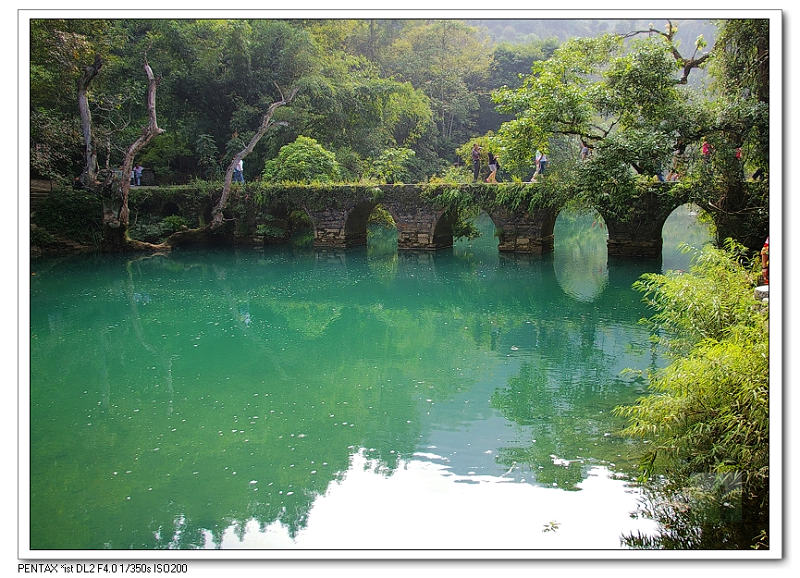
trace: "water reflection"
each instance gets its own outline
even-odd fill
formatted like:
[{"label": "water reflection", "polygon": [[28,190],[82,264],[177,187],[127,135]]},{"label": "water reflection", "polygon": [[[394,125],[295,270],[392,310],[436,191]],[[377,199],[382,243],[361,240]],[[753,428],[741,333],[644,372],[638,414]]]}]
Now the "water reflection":
[{"label": "water reflection", "polygon": [[[557,544],[579,548],[585,543],[566,523],[589,510],[600,520],[592,532],[594,547],[619,547],[619,535],[639,525],[627,517],[631,491],[607,472],[625,473],[632,458],[628,440],[620,439],[610,408],[640,395],[643,383],[619,373],[626,367],[646,369],[656,364],[638,320],[646,311],[630,284],[654,263],[610,262],[602,284],[559,274],[565,263],[559,256],[499,257],[495,241],[438,252],[384,252],[368,248],[326,254],[315,249],[269,248],[262,251],[183,252],[132,261],[110,257],[37,262],[31,284],[31,542],[32,548],[177,548],[232,547],[255,540],[263,548],[275,544],[361,547],[394,536],[399,508],[426,548],[445,548],[458,536],[462,547],[495,547],[500,535],[523,548]],[[535,524],[559,521],[561,529],[544,532],[538,527],[515,543],[516,523],[498,524],[510,511],[538,510]],[[601,523],[612,515],[598,508],[616,503],[625,524]],[[351,524],[344,533],[334,522],[349,507]],[[465,516],[482,531],[464,536]]]},{"label": "water reflection", "polygon": [[607,254],[607,232],[604,221],[596,210],[578,212],[562,211],[557,218],[554,230],[554,266],[559,285],[565,293],[580,301],[590,302],[596,299],[603,291],[608,283]]},{"label": "water reflection", "polygon": [[[408,460],[390,477],[377,475],[361,451],[353,454],[349,469],[311,508],[308,525],[294,536],[278,521],[265,526],[254,519],[225,528],[219,541],[209,532],[205,533],[204,547],[267,549],[313,548],[318,549],[429,549],[434,545],[442,549],[619,549],[620,543],[613,532],[604,532],[598,537],[597,528],[627,528],[632,521],[626,513],[636,506],[637,494],[623,482],[615,479],[606,468],[595,466],[586,475],[577,494],[568,494],[530,485],[516,484],[504,476],[464,476],[452,473],[444,462]],[[639,527],[644,534],[652,533],[655,525],[645,522]],[[492,531],[481,532],[481,524],[486,524]]]},{"label": "water reflection", "polygon": [[676,208],[666,221],[662,230],[663,242],[663,271],[674,270],[689,270],[693,252],[687,252],[682,246],[687,246],[699,251],[704,245],[713,241],[713,228],[709,217],[697,206],[690,203]]}]

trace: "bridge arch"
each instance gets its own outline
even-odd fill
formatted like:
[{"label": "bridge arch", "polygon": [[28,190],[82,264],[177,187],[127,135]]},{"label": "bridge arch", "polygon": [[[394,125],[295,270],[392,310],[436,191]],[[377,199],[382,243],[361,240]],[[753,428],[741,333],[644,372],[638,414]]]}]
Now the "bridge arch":
[{"label": "bridge arch", "polygon": [[490,215],[486,210],[481,209],[474,217],[469,219],[469,222],[478,233],[477,238],[472,238],[460,237],[458,244],[466,248],[471,248],[479,247],[483,250],[491,248],[497,253],[498,242],[497,227]]},{"label": "bridge arch", "polygon": [[665,221],[662,230],[663,247],[662,254],[662,268],[666,270],[687,269],[692,258],[680,249],[683,244],[700,249],[705,245],[714,242],[715,235],[712,217],[702,209],[693,203],[684,203],[673,210]]},{"label": "bridge arch", "polygon": [[370,216],[377,204],[371,201],[363,201],[356,204],[347,212],[344,225],[344,235],[346,242],[346,246],[357,246],[366,245],[367,241],[367,227]]}]

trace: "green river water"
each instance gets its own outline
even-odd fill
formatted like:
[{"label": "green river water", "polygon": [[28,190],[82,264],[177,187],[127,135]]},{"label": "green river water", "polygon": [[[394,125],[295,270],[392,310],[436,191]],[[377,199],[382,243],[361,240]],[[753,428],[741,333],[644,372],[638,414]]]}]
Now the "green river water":
[{"label": "green river water", "polygon": [[30,297],[30,548],[42,550],[208,548],[298,549],[617,549],[623,533],[654,530],[652,521],[632,517],[639,493],[624,477],[632,472],[640,445],[616,434],[623,423],[611,414],[615,405],[631,403],[646,390],[646,380],[623,369],[647,370],[665,363],[655,356],[640,320],[648,313],[631,284],[644,272],[687,267],[688,257],[676,251],[678,242],[702,243],[708,232],[685,207],[667,221],[663,260],[608,260],[602,223],[591,215],[562,213],[557,222],[554,254],[537,257],[499,255],[488,218],[479,221],[485,235],[436,253],[397,252],[390,238],[373,235],[368,248],[326,252],[298,246],[208,252],[186,251],[155,257],[90,256],[32,261]]}]

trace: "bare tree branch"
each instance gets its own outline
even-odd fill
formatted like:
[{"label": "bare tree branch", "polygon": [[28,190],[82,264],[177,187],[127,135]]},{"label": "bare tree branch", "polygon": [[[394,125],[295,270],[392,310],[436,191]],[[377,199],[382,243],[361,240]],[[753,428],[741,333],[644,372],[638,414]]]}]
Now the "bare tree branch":
[{"label": "bare tree branch", "polygon": [[164,129],[158,128],[156,113],[156,89],[161,79],[156,79],[145,56],[144,69],[148,79],[147,101],[148,123],[142,130],[142,134],[130,145],[124,157],[122,169],[122,180],[121,187],[122,205],[119,215],[119,225],[127,227],[129,218],[128,199],[133,161],[136,155],[143,148],[156,136],[163,133]]},{"label": "bare tree branch", "polygon": [[251,153],[254,148],[260,140],[272,126],[277,123],[272,121],[272,117],[277,109],[290,103],[294,98],[298,91],[298,87],[293,87],[289,92],[288,96],[284,96],[283,92],[280,87],[276,84],[280,95],[280,99],[272,103],[267,110],[263,117],[259,128],[245,148],[238,152],[233,158],[226,171],[224,181],[221,197],[212,212],[212,217],[211,228],[215,229],[222,225],[223,221],[223,211],[227,204],[230,192],[234,170],[238,163]]},{"label": "bare tree branch", "polygon": [[697,54],[700,47],[696,43],[694,52],[690,58],[686,58],[681,55],[676,46],[674,41],[674,37],[677,31],[677,27],[673,25],[671,20],[667,20],[667,24],[666,31],[661,31],[652,27],[647,30],[637,30],[621,35],[622,38],[630,38],[634,36],[645,34],[649,35],[656,34],[660,35],[668,42],[669,48],[675,60],[682,69],[682,75],[680,79],[676,80],[676,84],[687,84],[689,75],[692,70],[699,67],[710,57],[711,53],[706,53],[697,58]]}]

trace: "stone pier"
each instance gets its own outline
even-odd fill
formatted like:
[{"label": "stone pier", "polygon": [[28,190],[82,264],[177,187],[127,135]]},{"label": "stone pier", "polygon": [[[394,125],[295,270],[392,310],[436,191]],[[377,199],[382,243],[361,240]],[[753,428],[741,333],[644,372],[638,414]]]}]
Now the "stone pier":
[{"label": "stone pier", "polygon": [[538,254],[545,254],[553,251],[554,241],[553,231],[557,213],[553,208],[542,208],[534,214],[524,211],[511,212],[505,209],[494,210],[489,214],[498,232],[499,242],[498,249],[502,252],[508,252]]},{"label": "stone pier", "polygon": [[625,215],[620,216],[610,205],[601,205],[596,208],[605,221],[608,232],[608,256],[657,258],[662,256],[662,233],[663,225],[673,210],[689,200],[666,194],[668,185],[664,185],[663,191],[657,188],[651,188],[634,198],[630,199]]},{"label": "stone pier", "polygon": [[382,206],[391,214],[395,222],[398,233],[397,243],[399,249],[434,250],[453,246],[453,217],[445,211],[429,206],[422,205],[410,206],[404,203],[383,202]]}]

